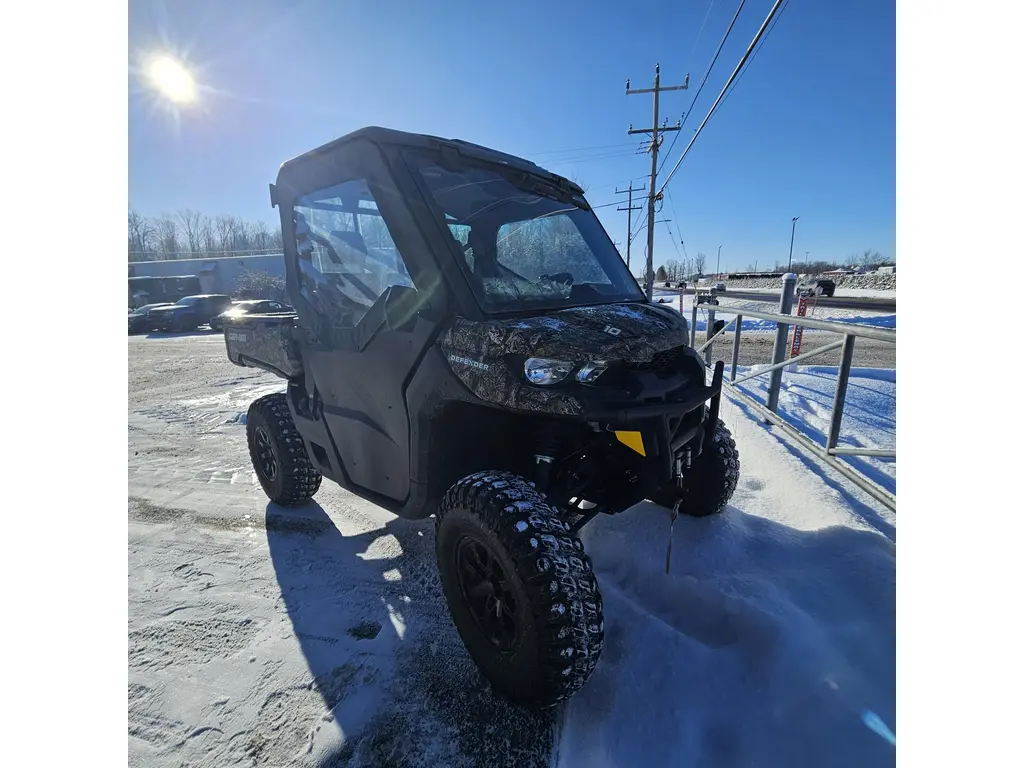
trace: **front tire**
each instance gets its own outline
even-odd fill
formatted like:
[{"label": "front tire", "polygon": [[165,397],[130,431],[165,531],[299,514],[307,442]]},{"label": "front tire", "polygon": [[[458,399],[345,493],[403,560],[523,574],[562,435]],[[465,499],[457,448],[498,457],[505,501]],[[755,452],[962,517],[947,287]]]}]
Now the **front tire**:
[{"label": "front tire", "polygon": [[740,468],[739,453],[732,435],[723,421],[719,418],[712,444],[694,460],[684,476],[681,488],[671,487],[661,489],[651,500],[660,505],[671,508],[677,499],[681,500],[679,513],[694,517],[706,517],[722,512],[730,500],[738,483]]},{"label": "front tire", "polygon": [[273,502],[283,506],[296,506],[309,500],[318,490],[323,477],[310,461],[303,441],[295,427],[284,393],[277,393],[259,398],[251,404],[247,414],[246,429],[250,457],[259,481],[268,498]]},{"label": "front tire", "polygon": [[496,692],[515,703],[537,709],[553,706],[580,690],[592,674],[604,645],[603,604],[590,559],[584,553],[582,543],[544,496],[515,474],[494,470],[465,477],[449,489],[439,507],[436,524],[436,549],[440,577],[453,622],[474,662]]}]

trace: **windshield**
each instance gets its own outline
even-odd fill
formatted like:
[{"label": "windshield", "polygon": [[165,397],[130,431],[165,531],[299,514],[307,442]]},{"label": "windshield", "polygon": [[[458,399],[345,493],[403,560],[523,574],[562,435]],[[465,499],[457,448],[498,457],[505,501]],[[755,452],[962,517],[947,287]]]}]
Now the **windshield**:
[{"label": "windshield", "polygon": [[430,198],[444,216],[446,225],[462,251],[461,263],[484,310],[503,311],[552,308],[642,300],[643,294],[594,214],[580,198],[535,175],[481,165],[466,165],[454,170],[442,167],[422,154],[411,153],[406,156],[423,181]]}]

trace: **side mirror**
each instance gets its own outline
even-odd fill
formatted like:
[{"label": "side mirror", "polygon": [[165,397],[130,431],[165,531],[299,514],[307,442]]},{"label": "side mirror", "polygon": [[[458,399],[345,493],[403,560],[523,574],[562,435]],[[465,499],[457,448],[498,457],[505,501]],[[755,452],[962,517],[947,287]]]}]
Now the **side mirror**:
[{"label": "side mirror", "polygon": [[387,290],[388,294],[384,304],[384,311],[386,327],[390,330],[398,332],[411,332],[414,328],[419,311],[425,302],[417,290],[408,286],[400,285],[392,285]]}]

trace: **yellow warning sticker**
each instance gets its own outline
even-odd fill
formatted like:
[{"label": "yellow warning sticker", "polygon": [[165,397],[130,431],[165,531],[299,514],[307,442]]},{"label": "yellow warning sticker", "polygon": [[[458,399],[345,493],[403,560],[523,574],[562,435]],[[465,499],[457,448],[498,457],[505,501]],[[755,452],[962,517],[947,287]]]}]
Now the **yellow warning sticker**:
[{"label": "yellow warning sticker", "polygon": [[642,456],[646,457],[646,453],[644,447],[641,433],[638,431],[615,431],[616,439]]}]

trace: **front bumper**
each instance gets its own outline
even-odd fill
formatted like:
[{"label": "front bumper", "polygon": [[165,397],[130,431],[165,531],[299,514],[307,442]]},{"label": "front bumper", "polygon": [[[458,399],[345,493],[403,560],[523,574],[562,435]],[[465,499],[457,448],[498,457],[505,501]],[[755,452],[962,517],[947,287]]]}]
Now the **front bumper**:
[{"label": "front bumper", "polygon": [[689,447],[689,459],[694,459],[711,446],[718,424],[725,363],[719,361],[715,364],[710,385],[699,386],[688,391],[686,396],[678,401],[646,403],[592,410],[587,413],[587,419],[605,424],[609,430],[615,432],[619,440],[643,456],[651,470],[651,479],[655,487],[662,487],[676,477],[676,459],[684,448]]},{"label": "front bumper", "polygon": [[653,418],[682,417],[699,408],[710,400],[717,400],[721,393],[724,365],[720,360],[716,365],[711,385],[699,386],[689,391],[683,400],[668,402],[658,402],[599,408],[587,411],[586,416],[589,420],[607,422],[616,426],[630,426],[645,422]]}]

